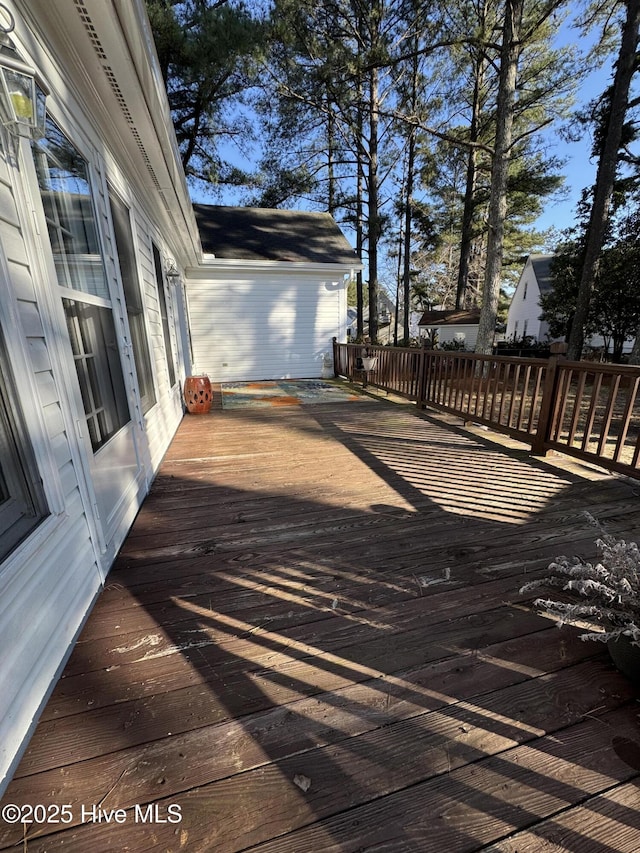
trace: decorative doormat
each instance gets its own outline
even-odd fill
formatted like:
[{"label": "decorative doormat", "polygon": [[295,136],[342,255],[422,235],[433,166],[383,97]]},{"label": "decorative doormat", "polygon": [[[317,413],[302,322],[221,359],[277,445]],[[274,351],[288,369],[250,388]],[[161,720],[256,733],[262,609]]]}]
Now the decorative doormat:
[{"label": "decorative doormat", "polygon": [[268,381],[221,383],[223,409],[260,406],[261,407],[294,406],[344,402],[362,400],[361,396],[336,384],[322,380],[280,380],[276,381]]}]

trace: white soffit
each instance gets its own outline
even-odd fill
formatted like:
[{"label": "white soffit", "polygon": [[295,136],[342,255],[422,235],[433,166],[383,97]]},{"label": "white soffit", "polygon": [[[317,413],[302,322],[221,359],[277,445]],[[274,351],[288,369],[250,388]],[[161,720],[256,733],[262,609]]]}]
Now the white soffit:
[{"label": "white soffit", "polygon": [[[88,114],[94,118],[109,148],[120,156],[127,151],[129,175],[148,202],[165,221],[166,231],[180,242],[181,254],[192,263],[201,253],[198,233],[179,157],[172,124],[142,0],[18,0],[17,6],[23,8],[25,17],[43,38],[66,76],[51,82],[52,96],[62,100],[69,89],[83,102]],[[158,212],[158,196],[162,206]]]}]

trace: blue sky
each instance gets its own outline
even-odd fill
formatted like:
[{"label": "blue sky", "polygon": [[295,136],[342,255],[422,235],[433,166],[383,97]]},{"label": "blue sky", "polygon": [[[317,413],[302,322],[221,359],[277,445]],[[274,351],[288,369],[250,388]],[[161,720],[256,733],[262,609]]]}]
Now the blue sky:
[{"label": "blue sky", "polygon": [[[553,228],[561,230],[571,225],[574,221],[576,205],[584,188],[593,185],[596,176],[597,162],[591,157],[592,137],[588,131],[577,142],[567,142],[562,140],[555,129],[548,134],[553,153],[567,161],[563,171],[565,178],[564,190],[566,194],[564,198],[547,202],[543,213],[536,222],[536,227],[542,230]],[[584,105],[601,93],[609,83],[611,70],[610,66],[591,74],[581,89],[579,99],[580,105]]]},{"label": "blue sky", "polygon": [[593,184],[595,180],[597,164],[591,157],[591,139],[589,134],[579,141],[570,143],[554,139],[554,154],[568,160],[562,172],[566,175],[564,187],[565,195],[560,199],[547,201],[543,212],[536,222],[535,227],[542,231],[549,229],[563,230],[573,224],[575,217],[576,205],[580,198],[582,189]]},{"label": "blue sky", "polygon": [[[561,200],[549,201],[543,213],[536,222],[536,227],[542,230],[552,228],[561,230],[572,225],[575,219],[576,205],[583,189],[593,185],[596,177],[597,162],[591,158],[592,137],[591,132],[586,131],[580,140],[575,142],[566,142],[560,139],[557,129],[553,128],[548,134],[553,154],[567,160],[563,172],[565,176],[565,197]],[[576,96],[575,109],[583,107],[600,95],[612,82],[614,69],[613,65],[614,57],[610,56],[603,62],[602,66],[589,73],[581,84]],[[592,34],[588,39],[582,38],[570,19],[564,22],[558,31],[557,46],[576,43],[584,54],[596,41],[596,34]]]}]

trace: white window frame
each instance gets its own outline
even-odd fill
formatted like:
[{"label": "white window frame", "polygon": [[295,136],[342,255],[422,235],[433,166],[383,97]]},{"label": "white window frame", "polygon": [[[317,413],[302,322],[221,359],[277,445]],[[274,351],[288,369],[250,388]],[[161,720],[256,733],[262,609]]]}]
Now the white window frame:
[{"label": "white window frame", "polygon": [[[145,416],[158,403],[158,390],[154,367],[154,361],[148,324],[148,313],[144,295],[143,279],[140,273],[135,241],[135,224],[132,207],[118,190],[108,180],[107,185],[107,193],[115,251],[117,255],[115,262],[120,279],[129,328],[129,333],[137,377],[137,387],[142,412]],[[128,289],[123,278],[122,267],[113,210],[113,202],[122,206],[122,213],[128,217],[128,236],[132,240],[130,249],[133,262],[134,285],[139,305],[131,305],[127,295]],[[143,387],[140,381],[140,370],[141,366],[149,385],[149,393],[142,395]],[[137,333],[132,326],[131,320],[132,316],[140,318],[140,324]]]},{"label": "white window frame", "polygon": [[[122,385],[120,389],[126,410],[126,418],[115,428],[111,429],[109,436],[104,440],[96,441],[92,432],[89,428],[89,422],[94,412],[85,410],[85,399],[82,400],[88,434],[94,455],[98,453],[116,433],[128,426],[133,420],[129,398],[129,394],[122,357],[117,339],[117,327],[120,319],[115,310],[116,303],[109,289],[109,281],[105,263],[107,256],[100,228],[99,218],[95,203],[96,191],[90,160],[60,124],[51,117],[50,120],[82,159],[86,167],[86,182],[89,188],[88,200],[91,204],[95,239],[100,255],[73,255],[74,259],[86,257],[89,262],[99,261],[101,267],[104,284],[104,296],[65,286],[57,277],[58,291],[61,301],[67,299],[109,310],[116,330],[117,364]],[[50,226],[56,228],[56,222],[44,206],[43,193],[38,180],[36,168],[36,186],[42,201],[43,210],[48,232]],[[115,410],[110,412],[107,419],[112,420],[118,409],[117,392],[114,397]],[[58,259],[66,268],[68,257],[64,254]],[[53,254],[53,265],[57,273],[59,264]],[[104,384],[106,377],[102,376],[97,380]],[[78,384],[82,386],[82,379],[78,374]],[[68,272],[64,281],[70,281]],[[68,313],[62,308],[66,319]],[[57,206],[53,209],[57,214]]]},{"label": "white window frame", "polygon": [[170,389],[174,388],[178,380],[178,376],[171,331],[172,327],[171,304],[168,284],[162,263],[162,255],[156,242],[152,240],[152,254],[158,297],[158,307],[161,319],[168,377]]},{"label": "white window frame", "polygon": [[31,368],[31,360],[22,331],[22,325],[15,298],[11,285],[10,273],[4,250],[0,243],[0,321],[6,346],[13,357],[11,367],[16,387],[18,391],[16,402],[29,425],[29,437],[36,465],[40,475],[47,504],[51,515],[62,516],[65,511],[65,497],[57,466],[47,438],[47,428],[42,408],[38,404],[39,396],[34,374]]}]

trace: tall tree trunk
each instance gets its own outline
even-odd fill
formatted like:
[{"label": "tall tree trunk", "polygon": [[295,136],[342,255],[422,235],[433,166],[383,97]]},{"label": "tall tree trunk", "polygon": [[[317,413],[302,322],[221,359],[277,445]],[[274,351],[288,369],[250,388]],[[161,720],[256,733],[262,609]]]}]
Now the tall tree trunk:
[{"label": "tall tree trunk", "polygon": [[640,0],[627,0],[626,7],[627,12],[623,30],[614,80],[608,121],[599,161],[586,241],[585,252],[576,307],[572,322],[567,354],[569,358],[575,360],[581,357],[584,340],[584,329],[587,322],[591,298],[606,230],[610,216],[611,201],[616,175],[619,151],[628,103],[631,80],[638,64],[636,53],[640,23]]},{"label": "tall tree trunk", "polygon": [[404,236],[403,269],[403,301],[404,305],[403,328],[403,344],[408,347],[410,338],[411,279],[411,240],[412,234],[413,192],[415,157],[415,128],[411,128],[410,132],[407,159],[407,173],[405,193],[405,213]]},{"label": "tall tree trunk", "polygon": [[[396,273],[395,311],[393,341],[394,339],[394,346],[398,346],[399,315],[400,307],[400,289],[402,277],[403,261],[403,250],[404,236],[402,226],[398,235],[398,263]],[[401,198],[404,192],[404,187],[401,191]]]},{"label": "tall tree trunk", "polygon": [[367,223],[368,237],[368,260],[369,280],[368,284],[369,300],[369,336],[372,343],[376,343],[378,338],[378,245],[380,225],[379,198],[378,152],[379,116],[378,69],[373,67],[370,71],[369,84],[370,94],[369,113],[368,189],[368,219]]},{"label": "tall tree trunk", "polygon": [[[356,253],[358,260],[362,259],[364,243],[363,236],[363,203],[364,191],[363,152],[362,139],[363,134],[362,99],[361,87],[359,86],[359,94],[357,112],[356,182]],[[357,336],[360,341],[364,336],[364,301],[363,278],[362,270],[358,270],[356,280],[357,308]]]},{"label": "tall tree trunk", "polygon": [[492,353],[501,281],[504,237],[504,226],[507,210],[507,182],[511,153],[517,71],[520,49],[520,37],[524,0],[506,0],[505,15],[501,53],[499,83],[497,103],[495,149],[493,154],[488,221],[488,235],[487,258],[483,296],[476,349],[477,353]]},{"label": "tall tree trunk", "polygon": [[[466,181],[461,231],[460,252],[455,306],[457,311],[463,307],[465,294],[468,284],[470,266],[473,247],[473,221],[475,206],[475,196],[477,177],[477,150],[472,145],[468,153]],[[481,93],[484,75],[485,59],[481,54],[475,59],[474,76],[474,87],[470,128],[470,141],[475,144],[479,138],[480,117],[481,105]]]},{"label": "tall tree trunk", "polygon": [[336,208],[335,173],[334,163],[335,147],[335,130],[334,126],[335,120],[331,107],[327,98],[327,169],[328,185],[327,208],[329,213],[334,216]]},{"label": "tall tree trunk", "polygon": [[[410,334],[411,280],[411,248],[413,224],[413,198],[414,176],[416,153],[416,138],[417,130],[415,126],[410,126],[408,131],[407,172],[405,191],[406,206],[405,211],[404,236],[403,291],[404,314],[403,319],[403,342],[405,346],[409,346]],[[415,52],[412,59],[411,76],[410,107],[412,114],[416,114],[418,105],[419,66],[418,51],[418,39],[414,38],[413,45]]]}]

